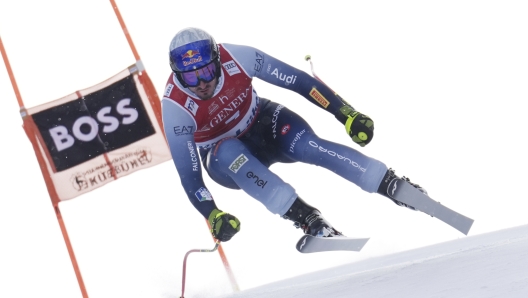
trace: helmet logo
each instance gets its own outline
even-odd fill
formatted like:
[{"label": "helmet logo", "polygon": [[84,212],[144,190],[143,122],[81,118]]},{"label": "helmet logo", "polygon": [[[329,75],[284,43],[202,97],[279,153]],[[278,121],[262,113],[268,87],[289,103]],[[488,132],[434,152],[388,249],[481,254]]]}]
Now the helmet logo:
[{"label": "helmet logo", "polygon": [[[201,56],[199,51],[195,50],[188,50],[182,55],[181,56],[183,65],[186,66],[197,63],[202,61],[202,56]],[[195,59],[195,56],[199,56],[197,57]]]}]

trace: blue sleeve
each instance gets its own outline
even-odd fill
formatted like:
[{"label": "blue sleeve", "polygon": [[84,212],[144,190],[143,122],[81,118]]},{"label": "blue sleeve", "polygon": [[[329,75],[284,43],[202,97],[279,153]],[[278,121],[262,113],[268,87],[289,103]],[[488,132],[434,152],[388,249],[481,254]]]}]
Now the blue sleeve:
[{"label": "blue sleeve", "polygon": [[180,177],[181,183],[189,199],[196,209],[207,219],[211,212],[216,206],[212,197],[205,185],[203,180],[201,162],[194,138],[194,133],[196,130],[196,124],[194,120],[185,109],[173,101],[168,99],[162,99],[162,116],[164,129],[166,137],[176,169]]},{"label": "blue sleeve", "polygon": [[295,68],[269,55],[258,49],[248,46],[229,44],[222,44],[231,54],[244,69],[249,76],[258,78],[268,83],[296,92],[317,106],[327,111],[332,114],[340,121],[344,124],[347,118],[338,110],[342,107],[349,104],[340,97],[324,84],[305,72]]}]

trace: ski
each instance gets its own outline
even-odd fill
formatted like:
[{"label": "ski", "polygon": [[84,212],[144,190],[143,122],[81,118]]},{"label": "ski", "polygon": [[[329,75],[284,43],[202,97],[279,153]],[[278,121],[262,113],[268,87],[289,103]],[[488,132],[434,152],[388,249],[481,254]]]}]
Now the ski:
[{"label": "ski", "polygon": [[370,238],[353,238],[345,236],[325,237],[317,237],[309,235],[304,235],[298,240],[296,247],[299,252],[304,253],[311,253],[329,251],[360,251],[369,239]]},{"label": "ski", "polygon": [[474,221],[474,220],[459,213],[451,209],[432,199],[407,182],[396,178],[391,184],[389,188],[394,199],[404,203],[413,207],[420,211],[437,218],[461,232],[467,235]]}]

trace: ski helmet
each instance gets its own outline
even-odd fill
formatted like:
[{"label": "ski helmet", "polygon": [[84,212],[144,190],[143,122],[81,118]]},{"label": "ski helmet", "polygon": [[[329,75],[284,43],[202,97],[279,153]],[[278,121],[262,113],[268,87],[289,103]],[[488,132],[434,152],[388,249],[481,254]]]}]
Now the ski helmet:
[{"label": "ski helmet", "polygon": [[203,30],[196,28],[189,27],[181,30],[174,36],[170,44],[169,50],[170,64],[171,68],[180,82],[185,87],[190,87],[197,86],[200,80],[206,82],[210,82],[215,78],[219,78],[221,74],[220,67],[220,60],[219,49],[217,44],[212,36]]}]

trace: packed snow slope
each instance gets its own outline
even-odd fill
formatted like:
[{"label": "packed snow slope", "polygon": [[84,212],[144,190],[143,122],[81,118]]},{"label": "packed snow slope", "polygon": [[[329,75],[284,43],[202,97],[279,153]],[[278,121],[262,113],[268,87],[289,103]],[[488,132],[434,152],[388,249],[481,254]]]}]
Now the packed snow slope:
[{"label": "packed snow slope", "polygon": [[517,227],[469,237],[403,252],[370,259],[296,277],[269,284],[222,297],[250,298],[291,298],[298,297],[309,298],[366,297],[370,298],[393,297],[419,298],[432,297],[481,297],[502,297],[515,298],[528,297],[528,225]]}]

